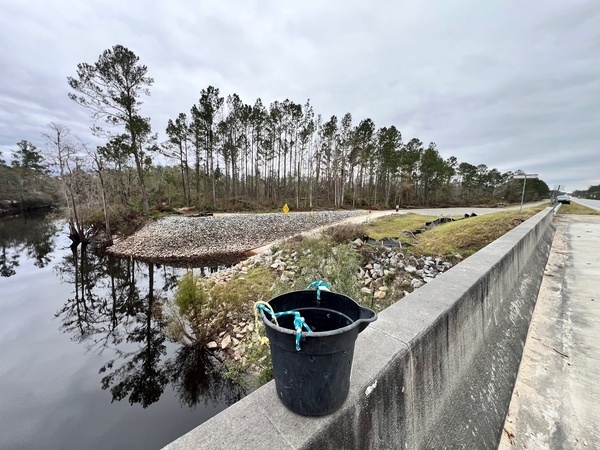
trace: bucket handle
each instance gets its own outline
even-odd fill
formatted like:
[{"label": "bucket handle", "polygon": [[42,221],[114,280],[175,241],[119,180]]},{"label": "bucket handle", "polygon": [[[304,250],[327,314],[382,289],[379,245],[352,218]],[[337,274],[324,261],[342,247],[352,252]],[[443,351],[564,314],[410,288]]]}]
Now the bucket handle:
[{"label": "bucket handle", "polygon": [[[295,347],[297,351],[301,351],[300,340],[301,342],[302,331],[312,332],[311,328],[306,324],[305,319],[301,316],[299,312],[294,310],[275,313],[268,303],[264,302],[256,302],[255,305],[256,311],[261,310],[271,316],[277,325],[277,318],[286,315],[294,315],[295,341]],[[317,297],[317,301],[320,301],[320,290],[331,291],[331,284],[321,280],[316,280],[307,286],[306,291],[314,287],[316,289]]]},{"label": "bucket handle", "polygon": [[312,331],[298,311],[294,311],[294,310],[275,313],[272,309],[265,306],[264,304],[257,302],[255,306],[257,310],[259,309],[265,312],[270,314],[274,319],[277,325],[277,318],[286,315],[294,315],[295,340],[295,346],[297,351],[301,351],[300,342],[303,329],[308,332],[312,332]]}]

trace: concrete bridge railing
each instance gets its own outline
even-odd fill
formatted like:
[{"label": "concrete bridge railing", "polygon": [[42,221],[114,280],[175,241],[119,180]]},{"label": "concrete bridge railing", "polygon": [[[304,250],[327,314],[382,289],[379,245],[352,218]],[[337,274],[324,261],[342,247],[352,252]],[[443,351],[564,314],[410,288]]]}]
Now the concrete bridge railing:
[{"label": "concrete bridge railing", "polygon": [[547,208],[447,272],[382,312],[378,320],[367,328],[357,339],[349,397],[343,407],[334,414],[319,418],[302,417],[291,412],[280,403],[272,381],[166,447],[170,449],[394,449],[447,448],[492,449],[498,446],[530,322],[554,233],[552,208]]}]

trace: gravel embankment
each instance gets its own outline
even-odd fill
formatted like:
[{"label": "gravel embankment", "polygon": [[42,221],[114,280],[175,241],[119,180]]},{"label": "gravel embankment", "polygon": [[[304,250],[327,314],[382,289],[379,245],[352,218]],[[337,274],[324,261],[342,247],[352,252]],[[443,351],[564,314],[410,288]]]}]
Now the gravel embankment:
[{"label": "gravel embankment", "polygon": [[108,251],[119,256],[139,258],[159,262],[191,262],[196,260],[229,261],[232,257],[281,239],[325,225],[331,224],[354,216],[363,215],[365,211],[324,211],[320,212],[296,213],[245,214],[207,217],[168,217],[152,222],[131,236],[114,244]]}]

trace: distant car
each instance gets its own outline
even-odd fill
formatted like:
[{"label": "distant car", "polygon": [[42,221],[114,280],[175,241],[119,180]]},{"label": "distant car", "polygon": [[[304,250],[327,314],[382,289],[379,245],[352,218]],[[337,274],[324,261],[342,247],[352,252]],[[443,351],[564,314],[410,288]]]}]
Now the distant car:
[{"label": "distant car", "polygon": [[570,205],[571,201],[569,195],[564,194],[562,195],[558,195],[556,199],[558,203],[566,204]]}]

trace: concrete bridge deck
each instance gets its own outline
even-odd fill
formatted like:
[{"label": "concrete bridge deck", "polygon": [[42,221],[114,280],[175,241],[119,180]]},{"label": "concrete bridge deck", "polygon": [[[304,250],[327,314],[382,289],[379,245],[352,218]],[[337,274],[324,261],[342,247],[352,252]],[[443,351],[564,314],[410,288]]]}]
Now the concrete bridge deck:
[{"label": "concrete bridge deck", "polygon": [[555,222],[557,228],[532,319],[500,446],[501,450],[520,449],[600,449],[600,337],[600,216],[566,216],[556,215]]}]

